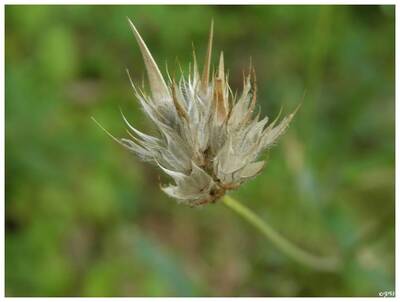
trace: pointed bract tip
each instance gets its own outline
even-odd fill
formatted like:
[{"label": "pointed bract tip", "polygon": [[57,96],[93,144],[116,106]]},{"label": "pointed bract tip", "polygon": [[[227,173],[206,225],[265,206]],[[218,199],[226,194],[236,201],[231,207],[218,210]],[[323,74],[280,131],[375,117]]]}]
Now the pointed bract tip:
[{"label": "pointed bract tip", "polygon": [[302,102],[300,102],[295,109],[295,110],[289,115],[294,116],[301,107],[302,106]]},{"label": "pointed bract tip", "polygon": [[92,116],[91,115],[91,119],[96,123],[98,127],[102,130],[110,137],[115,141],[123,146],[125,146],[119,139],[114,136],[107,130]]},{"label": "pointed bract tip", "polygon": [[201,86],[200,87],[203,94],[206,94],[207,92],[208,85],[209,81],[210,68],[211,62],[212,46],[213,38],[213,31],[214,23],[212,19],[211,23],[209,36],[205,59],[202,76],[201,82]]},{"label": "pointed bract tip", "polygon": [[220,55],[219,66],[218,73],[218,77],[224,80],[223,77],[224,79],[224,60],[223,51],[221,51]]},{"label": "pointed bract tip", "polygon": [[161,101],[169,98],[169,92],[165,82],[159,69],[156,63],[146,45],[133,23],[129,18],[127,18],[133,33],[141,51],[147,72],[149,80],[151,91],[153,96],[156,101]]}]

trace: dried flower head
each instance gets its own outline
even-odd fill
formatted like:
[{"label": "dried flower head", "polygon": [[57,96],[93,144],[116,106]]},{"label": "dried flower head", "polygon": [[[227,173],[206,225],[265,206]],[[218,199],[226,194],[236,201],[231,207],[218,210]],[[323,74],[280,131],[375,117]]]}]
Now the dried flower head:
[{"label": "dried flower head", "polygon": [[254,114],[256,103],[256,90],[254,69],[244,79],[243,90],[240,97],[233,95],[225,75],[223,53],[221,52],[218,69],[210,79],[210,70],[213,34],[213,23],[211,27],[204,67],[201,76],[198,71],[195,55],[192,70],[186,80],[183,76],[177,83],[168,76],[167,85],[146,45],[132,22],[128,19],[134,35],[142,53],[149,80],[151,95],[146,94],[134,85],[128,73],[134,92],[146,114],[158,129],[160,136],[154,137],[141,132],[132,126],[122,114],[124,120],[128,127],[131,138],[114,139],[140,157],[142,160],[155,163],[176,183],[162,188],[165,193],[183,203],[193,206],[214,202],[224,195],[226,191],[238,188],[241,184],[260,173],[266,162],[257,160],[261,152],[271,147],[288,126],[295,112],[283,118],[279,124],[276,119],[267,126],[268,118],[259,119],[260,113]]}]

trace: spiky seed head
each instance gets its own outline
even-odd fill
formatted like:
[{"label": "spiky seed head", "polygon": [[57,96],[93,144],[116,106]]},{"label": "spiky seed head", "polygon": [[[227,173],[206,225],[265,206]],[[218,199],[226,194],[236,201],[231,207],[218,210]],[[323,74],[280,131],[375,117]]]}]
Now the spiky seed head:
[{"label": "spiky seed head", "polygon": [[217,73],[210,78],[210,71],[213,35],[213,21],[211,27],[203,71],[200,78],[195,55],[192,70],[187,79],[182,76],[178,83],[169,77],[169,84],[167,85],[156,63],[139,33],[132,22],[128,20],[143,57],[150,85],[151,96],[146,94],[135,86],[128,73],[134,92],[146,114],[155,125],[159,132],[159,137],[150,136],[133,127],[122,114],[124,120],[128,127],[130,137],[116,140],[145,161],[152,162],[173,179],[173,184],[162,187],[163,191],[180,202],[193,206],[214,202],[224,195],[226,191],[238,188],[241,184],[257,175],[265,165],[264,161],[257,159],[262,152],[272,146],[288,126],[295,113],[294,112],[285,117],[277,125],[277,119],[268,125],[268,116],[261,119],[254,112],[256,97],[255,75],[254,69],[245,77],[242,94],[238,98],[233,95],[224,72],[224,59],[221,51]]}]

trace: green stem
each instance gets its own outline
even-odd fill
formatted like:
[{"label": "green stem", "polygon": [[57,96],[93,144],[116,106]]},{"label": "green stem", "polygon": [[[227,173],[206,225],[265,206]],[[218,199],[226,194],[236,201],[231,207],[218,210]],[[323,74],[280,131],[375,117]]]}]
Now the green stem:
[{"label": "green stem", "polygon": [[223,203],[233,210],[256,228],[279,249],[288,256],[300,263],[316,270],[333,272],[338,270],[339,266],[339,259],[335,258],[325,258],[312,255],[294,245],[283,237],[273,229],[264,221],[252,211],[233,198],[227,195],[222,198]]}]

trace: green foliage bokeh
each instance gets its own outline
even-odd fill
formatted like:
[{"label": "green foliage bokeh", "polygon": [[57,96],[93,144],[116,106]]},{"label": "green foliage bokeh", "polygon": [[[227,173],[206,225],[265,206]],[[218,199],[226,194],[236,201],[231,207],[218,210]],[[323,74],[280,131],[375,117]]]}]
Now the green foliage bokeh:
[{"label": "green foliage bokeh", "polygon": [[[6,43],[5,47],[6,81],[6,295],[11,296],[377,296],[380,291],[394,291],[394,6],[5,6]],[[141,56],[126,21],[126,15],[134,21],[163,72],[166,61],[171,74],[179,74],[178,61],[185,69],[192,57],[192,41],[201,64],[211,19],[215,22],[214,64],[223,49],[233,91],[241,89],[242,71],[247,69],[250,56],[257,72],[258,100],[262,113],[274,117],[282,106],[287,113],[302,102],[302,106],[288,131],[268,155],[268,163],[263,173],[233,194],[271,224],[279,232],[298,245],[316,254],[341,253],[345,265],[336,273],[320,273],[301,266],[284,256],[240,218],[219,203],[199,209],[178,205],[159,190],[161,172],[154,167],[143,163],[108,138],[91,120],[92,115],[118,137],[125,136],[119,106],[139,129],[152,131],[132,93],[124,68],[130,69],[135,82],[141,82],[145,75]],[[169,181],[162,175],[161,183]]]}]

